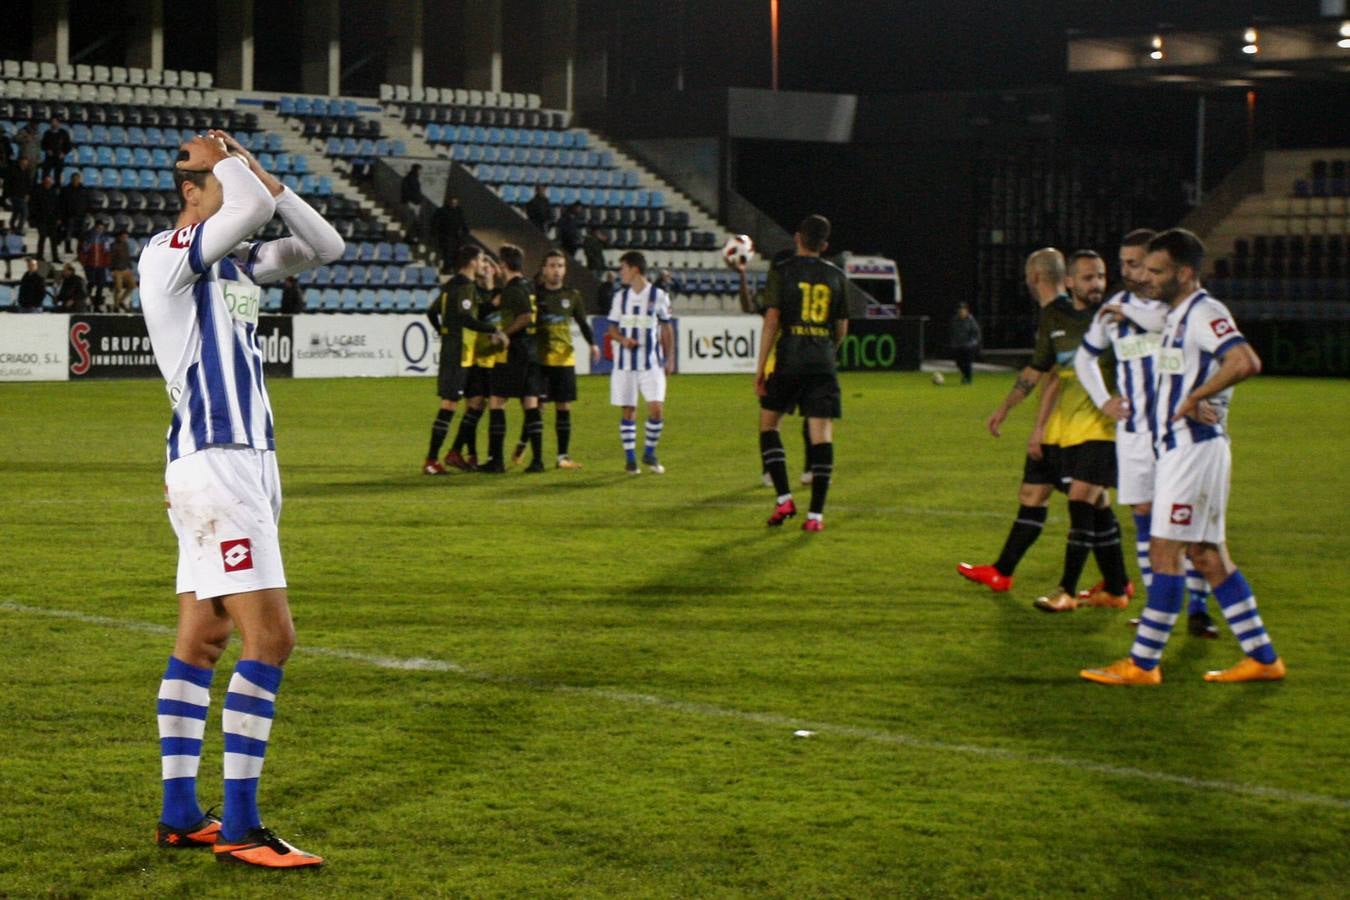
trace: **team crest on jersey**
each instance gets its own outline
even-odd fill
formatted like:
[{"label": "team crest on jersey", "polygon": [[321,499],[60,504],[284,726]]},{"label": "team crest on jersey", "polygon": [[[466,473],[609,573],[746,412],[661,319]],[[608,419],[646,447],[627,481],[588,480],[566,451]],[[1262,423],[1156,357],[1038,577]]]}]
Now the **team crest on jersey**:
[{"label": "team crest on jersey", "polygon": [[562,308],[566,309],[570,308],[570,298],[563,298],[561,301]]},{"label": "team crest on jersey", "polygon": [[1190,504],[1173,504],[1171,508],[1170,517],[1170,523],[1175,525],[1184,526],[1190,526],[1193,514],[1193,506]]},{"label": "team crest on jersey", "polygon": [[196,227],[196,225],[191,225],[180,229],[174,232],[170,240],[170,247],[177,249],[186,249],[190,247]]},{"label": "team crest on jersey", "polygon": [[247,538],[221,542],[220,547],[225,572],[239,572],[253,569],[253,559],[251,549],[251,541]]},{"label": "team crest on jersey", "polygon": [[1222,338],[1232,333],[1236,330],[1232,322],[1227,319],[1216,319],[1211,322],[1210,325],[1217,338]]},{"label": "team crest on jersey", "polygon": [[466,298],[462,302],[462,309],[466,311],[470,310],[472,305],[471,300]]}]

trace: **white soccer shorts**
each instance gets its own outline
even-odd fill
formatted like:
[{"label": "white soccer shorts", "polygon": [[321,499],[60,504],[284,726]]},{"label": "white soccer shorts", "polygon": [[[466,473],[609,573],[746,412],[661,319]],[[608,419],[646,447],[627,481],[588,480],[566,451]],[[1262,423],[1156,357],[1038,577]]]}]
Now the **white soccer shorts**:
[{"label": "white soccer shorts", "polygon": [[1230,492],[1231,452],[1227,438],[1221,437],[1198,443],[1180,446],[1162,454],[1157,463],[1151,526],[1151,536],[1192,543],[1199,542],[1221,544],[1226,540],[1226,510]]},{"label": "white soccer shorts", "polygon": [[170,462],[164,474],[169,517],[179,541],[177,593],[194,592],[200,600],[286,586],[279,545],[277,525],[281,507],[280,477],[274,452],[234,446],[207,448]]},{"label": "white soccer shorts", "polygon": [[1118,502],[1132,506],[1153,501],[1156,463],[1153,448],[1153,436],[1150,430],[1130,432],[1118,428],[1115,443],[1117,462],[1117,484]]},{"label": "white soccer shorts", "polygon": [[662,368],[657,367],[646,370],[613,370],[611,374],[611,404],[620,407],[637,406],[639,392],[647,402],[664,402],[666,393],[666,375]]}]

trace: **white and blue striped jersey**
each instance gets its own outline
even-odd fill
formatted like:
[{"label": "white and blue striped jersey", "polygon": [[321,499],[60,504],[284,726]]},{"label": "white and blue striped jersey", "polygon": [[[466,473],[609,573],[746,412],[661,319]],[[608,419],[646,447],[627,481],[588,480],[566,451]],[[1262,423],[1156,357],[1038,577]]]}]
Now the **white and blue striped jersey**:
[{"label": "white and blue striped jersey", "polygon": [[1233,390],[1231,386],[1207,399],[1220,410],[1220,422],[1214,425],[1206,425],[1189,418],[1176,422],[1171,421],[1181,401],[1215,374],[1220,367],[1222,359],[1232,348],[1247,341],[1239,331],[1229,310],[1201,289],[1168,312],[1157,357],[1156,394],[1152,423],[1156,453],[1160,455],[1176,448],[1223,437],[1226,431],[1227,410]]},{"label": "white and blue striped jersey", "polygon": [[660,339],[660,328],[671,321],[671,305],[669,295],[654,284],[649,283],[640,293],[624,287],[615,292],[608,318],[615,323],[622,337],[637,340],[637,346],[628,349],[614,342],[614,370],[619,371],[643,371],[662,368],[666,362]]},{"label": "white and blue striped jersey", "polygon": [[[151,237],[139,260],[142,308],[155,357],[165,381],[172,409],[167,451],[169,462],[210,446],[232,445],[275,450],[273,413],[264,380],[263,359],[256,336],[262,293],[256,282],[267,282],[342,255],[343,239],[313,209],[288,190],[275,200],[243,162],[228,158],[212,169],[221,183],[225,204],[205,221]],[[270,219],[278,211],[296,236],[268,242],[243,242]]]},{"label": "white and blue striped jersey", "polygon": [[1168,309],[1166,303],[1137,296],[1128,291],[1121,291],[1109,299],[1103,306],[1118,305],[1124,317],[1117,323],[1105,314],[1096,316],[1084,336],[1082,344],[1085,367],[1075,358],[1075,366],[1081,382],[1099,408],[1111,397],[1096,365],[1096,359],[1110,347],[1116,360],[1116,387],[1130,405],[1130,416],[1117,423],[1117,430],[1132,433],[1148,431],[1155,395],[1156,359],[1161,343],[1161,333]]}]

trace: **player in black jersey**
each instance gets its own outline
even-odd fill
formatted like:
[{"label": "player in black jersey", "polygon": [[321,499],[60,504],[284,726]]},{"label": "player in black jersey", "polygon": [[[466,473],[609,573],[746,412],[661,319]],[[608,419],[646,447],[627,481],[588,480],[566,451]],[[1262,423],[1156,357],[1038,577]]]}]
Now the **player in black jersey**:
[{"label": "player in black jersey", "polygon": [[494,341],[506,347],[508,340],[501,331],[474,317],[481,295],[476,281],[483,257],[478,246],[464,245],[456,255],[456,273],[443,287],[439,295],[431,302],[426,312],[431,325],[440,336],[440,348],[437,385],[441,406],[432,427],[430,448],[422,470],[425,475],[443,475],[447,469],[437,458],[464,388],[465,372],[462,362],[464,329],[491,334]]},{"label": "player in black jersey", "polygon": [[788,482],[785,454],[778,428],[783,416],[798,408],[807,419],[810,443],[808,451],[813,479],[810,510],[803,531],[823,531],[823,509],[833,470],[832,420],[843,415],[836,369],[836,351],[848,331],[846,277],[841,270],[820,258],[827,246],[831,223],[821,215],[811,215],[802,221],[795,235],[796,255],[771,267],[766,288],[764,325],[754,387],[760,399],[760,440],[762,461],[773,479],[777,496],[776,508],[766,524],[777,526],[797,513]]},{"label": "player in black jersey", "polygon": [[[537,395],[531,396],[526,387],[534,346],[525,333],[533,321],[533,296],[531,282],[524,276],[524,253],[518,246],[507,244],[500,247],[498,255],[504,270],[505,282],[498,297],[493,317],[500,328],[510,340],[509,346],[495,354],[488,372],[489,410],[489,459],[479,470],[490,473],[504,473],[504,444],[506,432],[506,401],[512,398],[521,399],[527,425],[539,418]],[[527,471],[543,471],[542,461],[536,451],[534,462]]]},{"label": "player in black jersey", "polygon": [[[464,395],[466,411],[445,460],[445,464],[464,471],[477,471],[476,430],[490,393],[490,370],[500,349],[499,344],[482,333],[466,337],[461,359],[464,370]],[[496,306],[497,292],[494,287],[498,274],[497,264],[485,253],[480,256],[480,264],[475,283],[477,288],[476,305],[472,314],[477,319],[495,325],[498,319]]]}]

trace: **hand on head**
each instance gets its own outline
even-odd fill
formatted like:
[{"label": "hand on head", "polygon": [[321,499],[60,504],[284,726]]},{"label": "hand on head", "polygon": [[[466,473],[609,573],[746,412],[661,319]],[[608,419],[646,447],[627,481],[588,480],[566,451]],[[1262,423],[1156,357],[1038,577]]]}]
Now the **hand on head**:
[{"label": "hand on head", "polygon": [[177,168],[187,171],[208,171],[214,168],[214,165],[229,156],[225,142],[219,138],[202,135],[197,135],[180,146],[180,150],[188,153],[188,158],[177,162]]}]

